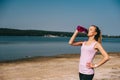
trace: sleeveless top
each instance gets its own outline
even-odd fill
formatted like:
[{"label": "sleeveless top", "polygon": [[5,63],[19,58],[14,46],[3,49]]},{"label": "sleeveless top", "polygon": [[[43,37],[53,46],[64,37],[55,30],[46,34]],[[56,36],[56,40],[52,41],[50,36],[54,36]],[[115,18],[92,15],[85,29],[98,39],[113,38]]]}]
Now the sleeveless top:
[{"label": "sleeveless top", "polygon": [[86,41],[84,41],[81,47],[81,53],[79,65],[79,72],[85,74],[94,74],[94,69],[93,68],[89,68],[86,66],[88,62],[92,62],[96,52],[97,52],[94,48],[94,47],[97,42],[96,41],[91,43],[90,45],[85,45]]}]

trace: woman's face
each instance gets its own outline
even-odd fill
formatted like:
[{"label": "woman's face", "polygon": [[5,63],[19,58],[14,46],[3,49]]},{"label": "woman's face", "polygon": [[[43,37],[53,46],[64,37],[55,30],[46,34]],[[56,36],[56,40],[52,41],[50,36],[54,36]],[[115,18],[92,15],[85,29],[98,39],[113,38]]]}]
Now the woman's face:
[{"label": "woman's face", "polygon": [[94,26],[90,26],[88,30],[88,34],[87,35],[88,37],[95,36],[97,34],[96,29]]}]

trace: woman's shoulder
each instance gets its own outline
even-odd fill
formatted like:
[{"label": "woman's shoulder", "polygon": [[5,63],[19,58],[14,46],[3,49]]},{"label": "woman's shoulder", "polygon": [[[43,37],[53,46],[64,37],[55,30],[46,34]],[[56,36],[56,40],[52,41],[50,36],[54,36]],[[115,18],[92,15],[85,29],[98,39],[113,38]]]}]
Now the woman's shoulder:
[{"label": "woman's shoulder", "polygon": [[102,45],[102,44],[97,41],[95,41],[95,46],[96,48]]}]

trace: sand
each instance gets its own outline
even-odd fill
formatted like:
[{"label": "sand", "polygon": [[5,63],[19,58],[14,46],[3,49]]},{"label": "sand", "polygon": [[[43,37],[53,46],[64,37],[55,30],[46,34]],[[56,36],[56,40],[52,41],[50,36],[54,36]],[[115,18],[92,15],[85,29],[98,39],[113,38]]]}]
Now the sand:
[{"label": "sand", "polygon": [[[79,54],[65,54],[67,55],[62,55],[51,57],[37,57],[26,59],[12,61],[2,62],[0,64],[0,80],[79,80],[78,70],[79,60]],[[110,60],[108,62],[101,66],[97,68],[95,68],[95,75],[93,80],[120,80],[120,53],[116,53],[112,52],[113,53],[109,53],[110,57]],[[96,55],[94,61],[95,63],[99,62],[102,58],[103,57],[99,54],[100,55]]]}]

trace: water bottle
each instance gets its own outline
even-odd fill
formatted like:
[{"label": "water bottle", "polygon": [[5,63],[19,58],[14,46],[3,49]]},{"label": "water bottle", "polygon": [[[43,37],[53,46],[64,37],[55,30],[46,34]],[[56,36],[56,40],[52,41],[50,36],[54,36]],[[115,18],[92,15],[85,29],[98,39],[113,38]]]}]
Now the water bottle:
[{"label": "water bottle", "polygon": [[77,27],[78,32],[84,33],[88,33],[88,30],[85,28],[79,25]]}]

